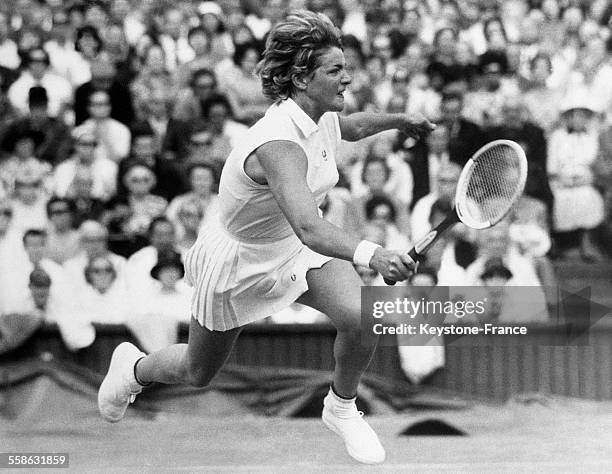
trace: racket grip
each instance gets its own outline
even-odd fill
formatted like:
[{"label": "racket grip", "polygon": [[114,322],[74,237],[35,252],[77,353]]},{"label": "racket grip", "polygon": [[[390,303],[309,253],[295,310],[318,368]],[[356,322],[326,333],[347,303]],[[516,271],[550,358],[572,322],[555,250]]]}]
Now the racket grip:
[{"label": "racket grip", "polygon": [[[422,255],[417,253],[416,248],[412,248],[408,253],[408,255],[413,261],[416,264],[421,261]],[[396,284],[398,282],[384,278],[384,282],[388,285],[392,286]]]}]

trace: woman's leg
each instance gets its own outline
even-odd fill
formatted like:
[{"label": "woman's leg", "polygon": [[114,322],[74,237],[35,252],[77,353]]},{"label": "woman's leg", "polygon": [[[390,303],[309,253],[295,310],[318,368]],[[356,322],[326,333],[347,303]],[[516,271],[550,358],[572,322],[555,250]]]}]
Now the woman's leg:
[{"label": "woman's leg", "polygon": [[114,350],[108,371],[98,391],[98,407],[103,418],[110,422],[117,422],[122,419],[128,406],[142,390],[142,386],[150,382],[173,383],[186,383],[198,386],[206,386],[228,358],[235,341],[240,332],[240,327],[224,332],[212,331],[200,326],[196,320],[192,317],[188,344],[176,344],[147,356],[132,344],[126,342],[121,344]]},{"label": "woman's leg", "polygon": [[362,417],[363,413],[358,411],[355,402],[357,387],[361,376],[368,366],[376,346],[376,341],[364,345],[361,336],[361,312],[360,295],[361,280],[349,262],[338,260],[332,260],[319,269],[311,269],[307,275],[309,290],[297,301],[308,305],[328,315],[338,330],[334,346],[334,354],[336,363],[332,388],[324,400],[322,419],[325,425],[342,438],[349,454],[360,463],[374,464],[383,462],[386,456],[385,451],[376,434]]},{"label": "woman's leg", "polygon": [[361,287],[362,283],[358,275],[350,263],[346,261],[334,259],[318,269],[310,269],[307,275],[309,289],[297,302],[310,306],[327,315],[337,329],[337,334],[334,346],[335,367],[333,384],[335,392],[342,397],[351,398],[355,396],[360,377],[366,369],[370,362],[376,347],[376,340],[372,338],[372,343],[364,346],[361,336]]},{"label": "woman's leg", "polygon": [[242,328],[233,329],[223,332],[210,330],[202,326],[192,317],[190,323],[188,344],[176,344],[146,356],[138,362],[135,373],[138,380],[143,383],[156,382],[171,384],[183,383],[201,387],[205,386],[209,383],[226,361]]}]

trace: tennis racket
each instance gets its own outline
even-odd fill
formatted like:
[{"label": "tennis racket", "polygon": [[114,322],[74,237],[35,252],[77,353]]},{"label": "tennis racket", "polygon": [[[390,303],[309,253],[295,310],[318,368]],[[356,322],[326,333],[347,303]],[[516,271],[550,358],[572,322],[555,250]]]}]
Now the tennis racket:
[{"label": "tennis racket", "polygon": [[[413,249],[407,253],[415,263],[421,261],[427,251],[448,228],[460,222],[473,229],[485,229],[493,226],[503,219],[523,192],[527,175],[527,160],[523,149],[515,142],[508,140],[496,140],[485,145],[476,152],[465,165],[458,180],[453,209],[442,222],[416,243]],[[395,285],[395,281],[384,279],[388,285]]]}]

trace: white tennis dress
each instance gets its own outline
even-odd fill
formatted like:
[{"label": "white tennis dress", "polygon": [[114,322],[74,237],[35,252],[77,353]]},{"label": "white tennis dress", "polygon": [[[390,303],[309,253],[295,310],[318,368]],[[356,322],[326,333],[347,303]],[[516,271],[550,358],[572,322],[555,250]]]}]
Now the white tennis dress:
[{"label": "white tennis dress", "polygon": [[341,138],[337,113],[325,113],[317,124],[290,98],[270,106],[263,118],[247,131],[241,143],[233,149],[224,166],[220,182],[218,219],[213,219],[214,223],[201,231],[195,244],[188,252],[185,259],[186,281],[194,287],[192,314],[200,324],[212,330],[225,331],[266,317],[287,307],[307,290],[306,273],[310,268],[319,268],[333,258],[315,253],[300,242],[274,198],[269,186],[256,183],[244,171],[245,160],[257,148],[270,141],[284,140],[296,143],[303,149],[308,159],[307,182],[319,206],[327,192],[336,185],[339,177],[335,158]]}]

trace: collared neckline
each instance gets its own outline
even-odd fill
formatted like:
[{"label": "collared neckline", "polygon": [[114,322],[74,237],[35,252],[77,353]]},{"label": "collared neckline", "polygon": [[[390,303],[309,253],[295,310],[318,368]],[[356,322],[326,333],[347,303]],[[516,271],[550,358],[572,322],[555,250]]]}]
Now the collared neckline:
[{"label": "collared neckline", "polygon": [[306,138],[310,137],[314,133],[318,131],[319,127],[293,99],[288,98],[279,103],[279,107],[285,109],[289,116],[304,136]]}]

